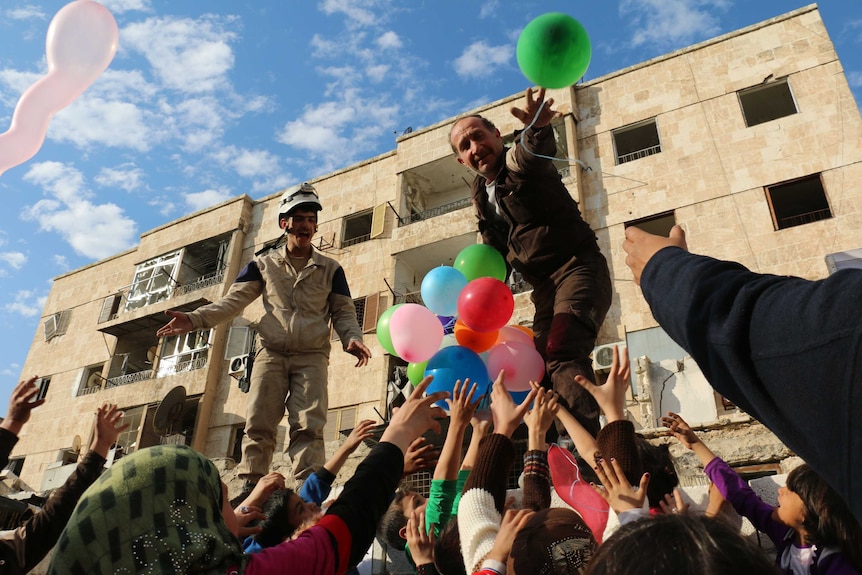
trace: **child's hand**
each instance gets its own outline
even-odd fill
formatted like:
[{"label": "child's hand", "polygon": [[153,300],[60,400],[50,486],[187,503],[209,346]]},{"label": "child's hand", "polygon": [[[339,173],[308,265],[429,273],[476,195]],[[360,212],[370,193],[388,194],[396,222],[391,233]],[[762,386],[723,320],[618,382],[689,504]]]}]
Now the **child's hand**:
[{"label": "child's hand", "polygon": [[468,387],[471,381],[467,378],[462,385],[460,380],[456,381],[453,391],[452,399],[445,400],[449,406],[450,416],[450,426],[458,426],[465,429],[476,411],[479,401],[473,402],[474,395],[477,389],[477,384],[473,383],[468,392]]},{"label": "child's hand", "polygon": [[670,493],[664,494],[664,500],[659,502],[660,507],[663,513],[668,514],[682,514],[687,512],[689,508],[689,504],[684,501],[680,491],[678,488],[674,488],[672,497]]},{"label": "child's hand", "polygon": [[671,434],[683,445],[689,449],[693,449],[693,446],[700,441],[698,437],[684,420],[677,414],[672,412],[668,412],[668,416],[661,417],[662,425],[670,429]]},{"label": "child's hand", "polygon": [[130,422],[123,425],[119,424],[123,417],[124,413],[118,409],[116,405],[112,404],[104,404],[96,410],[96,419],[95,430],[91,449],[105,459],[111,446],[115,443],[121,432],[129,428]]},{"label": "child's hand", "polygon": [[626,347],[620,352],[619,347],[614,345],[612,365],[605,385],[597,386],[581,375],[575,376],[575,381],[590,393],[595,399],[609,422],[625,420],[625,398],[630,385],[630,366],[628,352]]},{"label": "child's hand", "polygon": [[410,444],[404,457],[403,477],[419,471],[436,466],[439,455],[439,452],[433,444],[427,442],[424,437],[420,436]]},{"label": "child's hand", "polygon": [[266,520],[266,516],[262,511],[261,507],[242,505],[233,510],[236,517],[238,526],[238,535],[241,540],[249,536],[262,532],[263,528],[259,525],[252,527],[247,527],[250,522]]},{"label": "child's hand", "polygon": [[533,404],[533,409],[527,412],[524,418],[525,423],[530,431],[537,433],[544,438],[548,430],[555,420],[559,407],[557,394],[552,390],[545,389],[535,382],[531,382],[531,387],[537,392]]},{"label": "child's hand", "polygon": [[380,441],[391,443],[405,453],[413,441],[431,428],[437,433],[441,433],[441,427],[437,419],[446,415],[442,408],[433,406],[435,402],[448,398],[450,393],[441,391],[424,396],[426,391],[434,377],[429,375],[424,378],[415,388],[405,403],[393,414],[387,427],[382,434]]},{"label": "child's hand", "polygon": [[274,491],[285,488],[285,480],[284,476],[277,472],[270,472],[259,480],[252,491],[241,504],[236,508],[262,506],[266,502]]},{"label": "child's hand", "polygon": [[429,564],[434,562],[434,547],[435,539],[433,529],[429,533],[426,529],[425,518],[425,513],[424,509],[415,509],[408,519],[406,530],[406,538],[410,552],[417,567],[423,565]]},{"label": "child's hand", "polygon": [[510,509],[505,512],[500,528],[496,537],[491,551],[488,554],[486,558],[496,560],[505,564],[507,561],[515,539],[518,533],[528,522],[535,512],[529,509],[522,509],[518,510]]},{"label": "child's hand", "polygon": [[29,420],[32,409],[41,405],[45,402],[44,398],[34,402],[30,402],[39,392],[39,388],[35,383],[39,377],[35,376],[25,381],[21,381],[14,389],[11,396],[6,416],[0,424],[0,428],[4,428],[16,435],[18,435],[24,424]]},{"label": "child's hand", "polygon": [[495,434],[497,433],[510,437],[519,426],[537,393],[536,389],[531,389],[524,401],[519,405],[515,405],[508,390],[504,384],[505,372],[501,370],[493,385],[491,404],[491,410]]},{"label": "child's hand", "polygon": [[354,428],[342,444],[345,449],[352,453],[361,445],[364,440],[371,438],[373,434],[373,430],[376,426],[376,422],[372,420],[362,420]]},{"label": "child's hand", "polygon": [[630,485],[619,463],[613,459],[609,461],[601,459],[595,468],[597,475],[604,488],[592,484],[594,488],[618,514],[624,511],[642,508],[646,497],[646,491],[649,480],[649,474],[645,473],[642,477],[637,491]]}]

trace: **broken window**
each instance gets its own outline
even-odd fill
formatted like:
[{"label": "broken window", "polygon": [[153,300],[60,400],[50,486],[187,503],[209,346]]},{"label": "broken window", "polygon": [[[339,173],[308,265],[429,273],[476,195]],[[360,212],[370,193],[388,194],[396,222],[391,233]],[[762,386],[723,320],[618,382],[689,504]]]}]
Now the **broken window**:
[{"label": "broken window", "polygon": [[616,152],[616,165],[622,164],[662,152],[655,117],[638,123],[614,130],[612,135]]},{"label": "broken window", "polygon": [[819,173],[818,174],[789,182],[766,187],[767,200],[771,210],[775,229],[779,230],[814,222],[832,217],[831,211]]},{"label": "broken window", "polygon": [[787,78],[772,82],[738,91],[738,97],[746,124],[749,127],[794,114],[798,112]]},{"label": "broken window", "polygon": [[131,286],[126,304],[125,312],[169,299],[173,286],[177,284],[177,272],[183,250],[178,250],[141,263],[137,266],[133,282]]}]

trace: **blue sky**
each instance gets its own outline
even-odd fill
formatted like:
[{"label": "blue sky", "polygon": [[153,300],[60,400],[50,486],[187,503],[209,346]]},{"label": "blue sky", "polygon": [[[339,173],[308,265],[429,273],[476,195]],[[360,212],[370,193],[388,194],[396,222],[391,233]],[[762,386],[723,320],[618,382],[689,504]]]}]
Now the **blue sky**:
[{"label": "blue sky", "polygon": [[[409,127],[417,129],[525,89],[530,84],[519,71],[514,54],[519,31],[533,18],[547,11],[566,12],[582,22],[591,37],[593,53],[587,80],[804,6],[803,2],[784,0],[609,0],[602,2],[543,0],[407,0],[256,0],[252,3],[223,0],[104,0],[120,27],[119,51],[108,69],[83,95],[53,118],[45,142],[35,158],[0,175],[0,192],[5,202],[0,214],[0,412],[4,413],[8,397],[22,370],[53,277],[132,247],[142,232],[242,193],[258,199],[286,187],[393,149],[396,136]],[[66,1],[0,2],[0,133],[7,131],[18,97],[45,72],[45,36],[50,20]],[[819,7],[858,102],[862,92],[862,3],[848,0],[824,0]]]}]

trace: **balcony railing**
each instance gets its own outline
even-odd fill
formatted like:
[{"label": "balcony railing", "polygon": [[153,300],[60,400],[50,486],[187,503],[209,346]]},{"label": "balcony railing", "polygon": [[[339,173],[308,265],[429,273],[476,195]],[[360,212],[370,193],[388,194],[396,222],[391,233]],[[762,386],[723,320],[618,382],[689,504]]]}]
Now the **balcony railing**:
[{"label": "balcony railing", "polygon": [[829,208],[813,211],[784,218],[778,219],[778,228],[783,229],[826,219],[833,217]]},{"label": "balcony railing", "polygon": [[372,238],[370,233],[347,239],[342,241],[341,244],[342,247],[347,247],[368,241]]},{"label": "balcony railing", "polygon": [[175,297],[220,284],[224,278],[224,269],[201,277],[191,283],[174,287],[172,291],[171,297]]},{"label": "balcony railing", "polygon": [[462,209],[471,205],[471,200],[469,197],[446,204],[417,213],[399,218],[399,227],[408,225],[417,222]]},{"label": "balcony railing", "polygon": [[155,377],[154,371],[149,369],[138,372],[128,374],[107,379],[104,386],[106,388],[117,387],[150,379]]},{"label": "balcony railing", "polygon": [[[425,305],[419,291],[400,294],[396,294],[394,297],[394,304],[413,303],[421,305]],[[518,294],[532,291],[533,287],[529,283],[522,279],[519,278],[515,280],[510,280],[507,284],[513,294]]]},{"label": "balcony railing", "polygon": [[661,152],[661,145],[656,145],[646,148],[622,155],[618,156],[617,161],[617,165],[622,164],[636,160],[645,157],[657,154]]}]

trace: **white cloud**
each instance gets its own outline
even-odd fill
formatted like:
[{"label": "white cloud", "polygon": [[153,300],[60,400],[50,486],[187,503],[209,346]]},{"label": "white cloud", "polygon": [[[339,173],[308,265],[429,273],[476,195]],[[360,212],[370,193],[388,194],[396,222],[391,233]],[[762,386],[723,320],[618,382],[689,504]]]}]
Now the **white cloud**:
[{"label": "white cloud", "polygon": [[455,72],[462,78],[486,78],[495,74],[497,69],[508,64],[514,55],[514,47],[511,45],[491,46],[484,41],[477,41],[467,47],[454,63]]},{"label": "white cloud", "polygon": [[28,290],[19,290],[15,295],[14,302],[5,304],[4,309],[9,312],[15,313],[25,317],[36,317],[40,315],[48,296],[40,295],[36,291]]},{"label": "white cloud", "polygon": [[79,147],[100,146],[123,148],[128,148],[138,151],[147,151],[157,140],[151,129],[152,122],[148,120],[148,113],[134,104],[120,101],[106,101],[99,98],[81,97],[67,108],[56,115],[51,124],[48,134],[51,140],[71,142]]},{"label": "white cloud", "polygon": [[33,163],[22,179],[41,188],[56,199],[43,199],[25,209],[22,218],[37,221],[42,231],[58,233],[78,254],[95,259],[107,257],[134,245],[138,228],[134,221],[125,216],[123,209],[113,203],[95,204],[90,201],[92,194],[85,186],[83,175],[76,169],[57,162]]},{"label": "white cloud", "polygon": [[234,55],[230,43],[236,39],[236,34],[226,28],[235,18],[206,15],[197,19],[181,18],[150,18],[145,21],[131,24],[121,31],[124,45],[130,49],[139,52],[149,61],[156,75],[167,88],[184,93],[202,93],[229,87],[227,72],[234,66]]},{"label": "white cloud", "polygon": [[373,0],[324,0],[319,4],[320,8],[325,14],[330,15],[337,13],[341,13],[347,18],[349,26],[370,26],[378,23],[380,16],[375,14],[373,8],[378,7],[383,3]]},{"label": "white cloud", "polygon": [[47,15],[40,7],[31,5],[26,5],[9,9],[5,11],[5,16],[12,20],[28,20],[32,19],[47,20]]},{"label": "white cloud", "polygon": [[371,81],[377,82],[381,82],[385,79],[386,75],[390,68],[389,66],[384,64],[369,66],[366,69],[366,74]]},{"label": "white cloud", "polygon": [[63,272],[69,271],[71,268],[67,259],[65,255],[56,254],[52,256],[52,260],[57,267]]},{"label": "white cloud", "polygon": [[226,146],[213,155],[221,163],[229,166],[241,176],[250,178],[273,175],[279,171],[279,159],[273,154],[266,150],[251,150],[234,146]]},{"label": "white cloud", "polygon": [[129,192],[139,189],[143,184],[144,172],[132,163],[122,165],[115,168],[102,168],[93,180],[102,187],[119,188]]},{"label": "white cloud", "polygon": [[205,209],[225,201],[234,196],[227,190],[219,190],[209,189],[201,192],[184,194],[184,198],[187,205],[194,211]]},{"label": "white cloud", "polygon": [[480,19],[485,19],[494,16],[500,9],[499,0],[488,0],[485,2],[483,2],[479,15]]},{"label": "white cloud", "polygon": [[376,39],[376,45],[382,49],[397,49],[402,47],[402,42],[396,33],[392,31],[387,31]]},{"label": "white cloud", "polygon": [[846,77],[851,88],[857,88],[862,87],[862,72],[858,71],[846,71]]},{"label": "white cloud", "polygon": [[14,269],[21,269],[27,261],[27,256],[20,252],[0,252],[0,262],[5,263]]},{"label": "white cloud", "polygon": [[622,18],[631,20],[630,26],[635,30],[630,44],[634,47],[649,43],[662,47],[687,45],[720,32],[719,14],[730,8],[731,2],[727,0],[620,0],[619,13]]},{"label": "white cloud", "polygon": [[118,14],[130,11],[142,11],[147,12],[151,11],[150,0],[100,0],[100,2],[112,12]]}]

